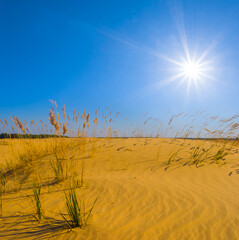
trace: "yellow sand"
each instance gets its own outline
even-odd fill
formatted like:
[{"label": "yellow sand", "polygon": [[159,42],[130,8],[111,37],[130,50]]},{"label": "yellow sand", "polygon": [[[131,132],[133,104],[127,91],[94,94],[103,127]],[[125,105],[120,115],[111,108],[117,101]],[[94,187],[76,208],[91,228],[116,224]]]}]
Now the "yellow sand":
[{"label": "yellow sand", "polygon": [[[188,240],[196,239],[235,240],[239,238],[239,155],[236,149],[231,155],[226,157],[227,164],[220,167],[216,164],[207,164],[201,167],[189,166],[183,166],[182,162],[187,162],[190,147],[198,144],[198,140],[145,139],[113,139],[109,140],[99,139],[95,147],[97,150],[94,156],[79,156],[74,160],[80,165],[84,159],[85,167],[85,184],[83,188],[78,190],[78,196],[84,196],[89,207],[98,195],[98,199],[87,226],[82,229],[76,228],[71,231],[67,230],[60,213],[66,213],[64,199],[64,191],[67,187],[67,182],[53,185],[49,184],[43,188],[42,200],[46,219],[39,223],[32,217],[34,210],[30,200],[26,195],[31,193],[30,187],[31,177],[20,192],[8,192],[3,197],[3,215],[0,219],[0,239],[72,239],[113,240],[140,239],[151,240],[158,239],[167,240],[171,239]],[[44,164],[39,165],[38,171],[42,174],[42,181],[50,177],[54,180],[52,171],[47,163],[52,156],[48,156],[41,160]],[[168,168],[165,164],[173,150],[187,146],[181,153],[182,160]],[[6,158],[9,150],[8,145],[0,145],[0,153]]]}]

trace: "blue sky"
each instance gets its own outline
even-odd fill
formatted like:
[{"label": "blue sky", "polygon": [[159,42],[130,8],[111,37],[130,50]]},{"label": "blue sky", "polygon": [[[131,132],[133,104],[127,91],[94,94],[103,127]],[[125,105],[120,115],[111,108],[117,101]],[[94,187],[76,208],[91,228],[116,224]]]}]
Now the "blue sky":
[{"label": "blue sky", "polygon": [[[239,70],[239,50],[238,46],[239,38],[239,0],[197,0],[165,1],[161,0],[97,1],[22,1],[0,0],[0,79],[1,83],[0,106],[0,116],[7,117],[14,114],[21,118],[32,119],[47,119],[48,110],[50,106],[49,99],[55,99],[60,106],[66,104],[67,110],[71,112],[74,107],[81,112],[84,108],[89,112],[94,112],[100,105],[102,109],[110,108],[114,113],[119,111],[133,121],[147,112],[152,116],[164,118],[168,112],[175,114],[180,112],[193,113],[197,111],[205,110],[210,113],[225,116],[238,114]],[[190,53],[199,56],[209,49],[204,61],[210,61],[210,79],[206,78],[201,80],[197,87],[193,84],[188,90],[187,81],[180,85],[180,78],[168,84],[167,79],[175,75],[175,65],[164,58],[179,60],[185,57],[185,39]]]}]

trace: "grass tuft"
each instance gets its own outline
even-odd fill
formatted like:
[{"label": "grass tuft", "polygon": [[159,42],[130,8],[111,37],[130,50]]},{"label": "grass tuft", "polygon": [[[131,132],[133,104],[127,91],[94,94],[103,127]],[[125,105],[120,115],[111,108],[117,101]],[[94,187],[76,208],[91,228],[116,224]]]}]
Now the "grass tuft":
[{"label": "grass tuft", "polygon": [[68,192],[65,192],[65,197],[67,213],[69,220],[62,214],[61,215],[66,222],[69,227],[72,228],[80,227],[81,228],[87,225],[87,223],[94,207],[97,200],[97,197],[96,199],[91,207],[88,211],[86,211],[85,206],[85,201],[83,200],[79,202],[76,195],[76,189],[74,186],[70,188]]},{"label": "grass tuft", "polygon": [[35,213],[34,217],[39,221],[41,221],[43,216],[43,211],[41,201],[41,197],[40,199],[41,193],[41,187],[42,187],[40,183],[35,179],[34,178],[32,188],[33,194],[32,196],[28,196],[31,200],[35,209],[36,212]]}]

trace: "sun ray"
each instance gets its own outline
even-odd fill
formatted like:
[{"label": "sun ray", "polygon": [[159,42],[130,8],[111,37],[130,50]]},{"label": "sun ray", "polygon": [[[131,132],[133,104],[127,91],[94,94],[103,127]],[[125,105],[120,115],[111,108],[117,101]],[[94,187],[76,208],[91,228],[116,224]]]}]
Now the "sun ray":
[{"label": "sun ray", "polygon": [[180,38],[184,56],[176,56],[173,58],[164,54],[163,54],[156,50],[138,42],[121,38],[116,35],[100,30],[99,31],[103,34],[113,39],[131,47],[156,57],[171,64],[171,69],[176,73],[170,77],[160,81],[144,90],[148,93],[146,93],[147,96],[151,90],[152,94],[157,89],[159,89],[180,79],[180,84],[187,82],[187,92],[189,92],[189,89],[193,86],[198,89],[203,82],[210,80],[214,78],[209,74],[212,72],[212,61],[208,57],[210,51],[215,44],[211,44],[206,50],[199,54],[196,50],[192,51],[189,47],[188,41],[181,14],[179,14],[180,21],[178,22],[178,26],[179,38]]}]

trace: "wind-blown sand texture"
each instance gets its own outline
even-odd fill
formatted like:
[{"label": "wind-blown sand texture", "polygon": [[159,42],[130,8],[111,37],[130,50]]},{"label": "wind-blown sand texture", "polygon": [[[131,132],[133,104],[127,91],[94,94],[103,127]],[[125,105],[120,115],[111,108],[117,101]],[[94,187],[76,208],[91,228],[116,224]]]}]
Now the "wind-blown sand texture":
[{"label": "wind-blown sand texture", "polygon": [[[89,207],[98,196],[97,201],[87,226],[83,228],[76,228],[69,230],[60,213],[66,213],[64,198],[64,192],[67,188],[67,181],[56,183],[50,164],[51,155],[43,157],[32,168],[36,167],[43,185],[42,192],[42,201],[45,218],[40,222],[36,221],[32,215],[35,212],[30,199],[27,195],[31,194],[31,174],[23,183],[20,191],[7,190],[3,196],[3,210],[0,219],[0,239],[59,239],[124,240],[131,239],[188,240],[197,239],[234,240],[239,239],[239,156],[237,146],[233,147],[232,151],[224,159],[225,165],[207,162],[203,165],[195,166],[187,163],[192,150],[201,142],[205,146],[210,145],[214,141],[158,139],[102,139],[94,140],[94,146],[95,150],[92,154],[92,142],[86,143],[85,148],[74,156],[75,168],[80,167],[83,161],[85,166],[84,181],[84,186],[76,190],[78,195],[86,198],[86,203]],[[19,142],[25,140],[4,140],[0,144],[1,162],[5,161],[12,153],[12,146],[16,147]],[[182,149],[171,164],[167,165],[170,155],[178,149]],[[9,178],[9,186],[14,183],[14,179]],[[49,140],[27,140],[31,141],[51,141]],[[69,149],[68,155],[73,155]]]}]

